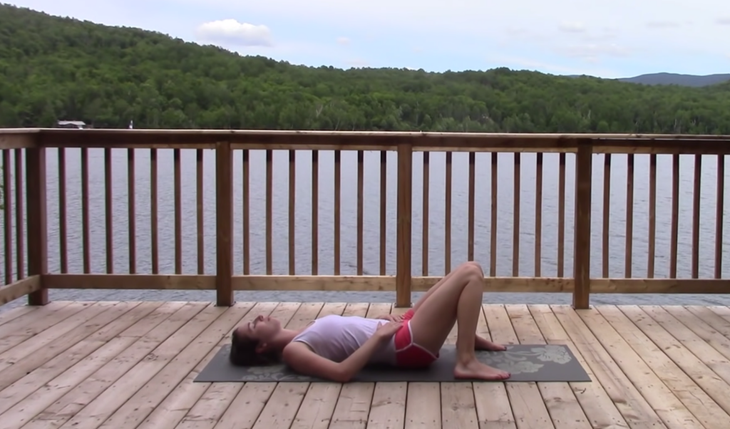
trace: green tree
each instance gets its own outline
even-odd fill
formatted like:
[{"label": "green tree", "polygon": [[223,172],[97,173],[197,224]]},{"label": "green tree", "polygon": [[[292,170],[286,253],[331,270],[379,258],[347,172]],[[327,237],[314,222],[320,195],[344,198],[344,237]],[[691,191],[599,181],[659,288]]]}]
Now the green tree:
[{"label": "green tree", "polygon": [[130,28],[112,27],[49,15],[9,5],[0,5],[0,127],[52,127],[58,119],[81,120],[97,128],[126,128],[132,119],[136,128],[220,128],[335,130],[371,130],[479,132],[682,133],[730,134],[730,82],[707,87],[653,86],[584,76],[568,77],[499,68],[493,70],[437,73],[393,68],[343,70],[332,67],[304,67],[260,57],[244,56],[216,47],[188,43],[159,33]]}]

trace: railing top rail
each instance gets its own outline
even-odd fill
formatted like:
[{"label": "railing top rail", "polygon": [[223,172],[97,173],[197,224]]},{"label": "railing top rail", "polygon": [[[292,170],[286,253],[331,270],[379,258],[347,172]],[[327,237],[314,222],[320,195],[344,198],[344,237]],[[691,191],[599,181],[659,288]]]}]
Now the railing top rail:
[{"label": "railing top rail", "polygon": [[0,148],[31,147],[35,145],[50,147],[145,148],[213,148],[217,142],[228,142],[234,145],[234,149],[293,149],[394,150],[398,144],[410,144],[415,151],[428,150],[530,152],[574,152],[580,143],[590,145],[595,153],[645,153],[730,154],[730,135],[646,134],[533,133],[495,133],[356,131],[267,130],[177,129],[78,129],[38,128],[0,129]]},{"label": "railing top rail", "polygon": [[15,134],[36,134],[40,133],[43,129],[35,128],[0,128],[0,135]]},{"label": "railing top rail", "polygon": [[699,139],[726,140],[730,141],[730,135],[700,134],[662,134],[610,133],[486,133],[464,132],[433,132],[411,131],[338,131],[316,130],[274,130],[240,129],[231,130],[225,129],[115,129],[93,128],[82,129],[66,128],[16,128],[12,129],[0,129],[4,133],[5,131],[26,133],[30,132],[48,135],[64,133],[79,133],[104,135],[125,134],[152,135],[190,135],[213,136],[269,137],[311,136],[334,137],[375,138],[457,138],[490,139],[510,138],[525,139],[580,139],[603,140],[609,139],[630,140],[695,140]]},{"label": "railing top rail", "polygon": [[37,136],[41,131],[37,129],[6,129],[0,128],[0,149],[19,149],[33,147],[37,146]]}]

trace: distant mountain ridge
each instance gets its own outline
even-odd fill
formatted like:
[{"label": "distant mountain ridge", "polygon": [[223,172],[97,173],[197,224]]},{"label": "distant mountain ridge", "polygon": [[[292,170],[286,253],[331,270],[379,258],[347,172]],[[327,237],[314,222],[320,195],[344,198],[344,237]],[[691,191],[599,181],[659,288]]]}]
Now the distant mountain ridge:
[{"label": "distant mountain ridge", "polygon": [[619,81],[649,85],[674,85],[692,87],[701,87],[713,85],[730,81],[730,73],[726,74],[698,75],[679,74],[673,73],[654,73],[650,74],[645,74],[633,77],[615,79]]}]

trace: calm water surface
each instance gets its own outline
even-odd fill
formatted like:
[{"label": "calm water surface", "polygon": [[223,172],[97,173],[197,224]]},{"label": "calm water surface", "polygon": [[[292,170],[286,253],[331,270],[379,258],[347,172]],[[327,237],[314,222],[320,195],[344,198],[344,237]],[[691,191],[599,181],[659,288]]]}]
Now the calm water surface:
[{"label": "calm water surface", "polygon": [[[365,152],[364,273],[380,274],[380,153]],[[500,154],[498,167],[497,276],[512,275],[514,169],[513,154]],[[273,166],[273,274],[288,274],[288,204],[289,168],[287,151],[275,151]],[[626,237],[626,155],[612,155],[609,276],[624,277]],[[356,274],[357,176],[357,153],[342,152],[341,275]],[[558,193],[558,154],[544,154],[541,275],[557,275]],[[334,274],[334,152],[319,152],[319,274]],[[429,275],[444,275],[445,154],[430,154],[429,250]],[[311,274],[311,151],[298,151],[296,169],[296,274]],[[251,274],[266,274],[265,246],[266,168],[264,152],[257,151],[250,154]],[[535,210],[535,154],[523,154],[521,161],[519,276],[534,276]],[[172,150],[159,150],[158,155],[160,271],[174,273],[174,206]],[[714,269],[717,157],[703,156],[700,220],[700,277],[712,278]],[[637,155],[635,161],[632,277],[646,277],[648,244],[649,156]],[[467,259],[468,203],[468,154],[453,154],[451,232],[451,267]],[[113,151],[114,272],[128,273],[128,230],[127,157],[125,149]],[[183,273],[197,273],[195,150],[182,150],[182,231]],[[102,150],[90,150],[90,199],[92,272],[105,273],[104,156]],[[671,156],[659,156],[657,170],[657,214],[655,277],[669,276],[672,173]],[[80,150],[66,151],[69,272],[82,273],[81,185]],[[149,151],[140,149],[136,153],[136,191],[137,271],[142,274],[151,272],[149,165]],[[489,154],[476,154],[475,258],[488,270],[490,257],[491,169]],[[678,277],[687,278],[691,276],[691,242],[694,157],[681,157]],[[214,291],[64,291],[51,291],[51,299],[113,299],[214,300]],[[237,292],[238,300],[347,301],[393,301],[394,293],[298,292]],[[215,152],[205,150],[204,163],[205,273],[215,274]],[[602,275],[603,155],[595,155],[593,170],[593,202],[591,275],[598,277]],[[49,269],[57,273],[60,268],[58,214],[58,170],[56,150],[48,150]],[[386,274],[395,274],[397,153],[388,153],[387,174]],[[592,303],[730,304],[725,296],[671,295],[593,295]],[[413,275],[422,275],[422,154],[414,154],[413,217]],[[565,273],[572,276],[574,184],[574,155],[566,156]],[[235,162],[235,272],[243,272],[242,225],[242,159],[238,151]],[[512,303],[569,303],[569,294],[489,294],[484,301]],[[730,227],[723,230],[723,278],[730,272]],[[22,299],[0,308],[0,312],[24,303]]]}]

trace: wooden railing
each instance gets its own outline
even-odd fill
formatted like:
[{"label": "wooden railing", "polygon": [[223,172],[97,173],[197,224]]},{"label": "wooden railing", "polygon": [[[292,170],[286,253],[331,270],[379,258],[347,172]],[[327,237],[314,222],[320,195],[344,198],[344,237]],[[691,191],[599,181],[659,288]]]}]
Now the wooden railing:
[{"label": "wooden railing", "polygon": [[[590,293],[728,293],[730,286],[723,277],[724,213],[724,156],[730,152],[730,136],[464,134],[344,132],[23,129],[0,131],[4,192],[3,199],[4,287],[0,288],[0,305],[28,294],[32,306],[48,303],[48,289],[156,289],[215,290],[217,305],[232,305],[235,290],[396,291],[396,306],[410,306],[412,291],[425,291],[460,260],[478,260],[484,267],[487,291],[516,292],[572,292],[575,308],[587,308]],[[680,277],[680,158],[694,158],[690,245],[688,276]],[[715,210],[710,243],[700,242],[704,158],[716,157],[715,197],[709,203]],[[668,224],[657,221],[657,155],[671,158],[671,219]],[[612,221],[617,163],[625,159],[625,220],[617,229]],[[282,155],[288,177],[285,223],[278,220],[284,209],[275,209],[275,175],[280,173],[274,158]],[[645,276],[634,276],[637,264],[634,226],[647,227]],[[642,220],[635,215],[637,178],[648,179],[648,206]],[[526,174],[534,174],[534,209],[526,213],[521,202]],[[623,275],[612,275],[611,244],[624,241]],[[464,232],[451,202],[463,193],[467,202]],[[504,186],[512,187],[512,212],[502,227]],[[302,203],[308,210],[310,236],[305,247],[301,243],[304,216],[297,210]],[[170,163],[172,172],[172,198],[159,189],[168,177],[161,173]],[[510,184],[499,181],[505,155],[514,174]],[[196,240],[187,240],[182,227],[191,217],[195,217]],[[194,182],[194,211],[184,201],[187,182]],[[657,227],[668,232],[669,250],[657,244]],[[553,200],[544,198],[550,176],[558,183]],[[263,261],[258,269],[256,238],[263,236]],[[712,261],[712,275],[700,277],[701,261]],[[304,275],[298,253],[308,253],[310,270]],[[104,249],[105,259],[101,270],[97,263],[95,243]],[[443,252],[438,274],[433,271],[433,252]],[[521,223],[525,215],[534,217],[535,223],[526,233]],[[377,218],[377,234],[365,225],[368,214]],[[525,240],[533,243],[532,258],[524,262]],[[379,189],[378,204],[368,204],[369,190]],[[431,197],[443,182],[443,205]],[[477,175],[485,171],[491,176],[482,190]],[[668,271],[658,274],[656,263],[668,259]],[[172,235],[172,249],[160,243],[161,235]],[[69,208],[69,200],[79,190],[79,207]],[[455,248],[454,230],[467,237]],[[213,175],[205,167],[210,154],[214,159]],[[260,188],[251,175],[260,172],[264,177]],[[94,242],[95,232],[103,230],[104,243]],[[700,254],[708,245],[714,251],[711,259]],[[524,276],[523,263],[532,263],[532,272]],[[435,221],[443,221],[443,231],[431,229]],[[253,212],[262,209],[263,220],[257,223]],[[125,204],[121,220],[114,206]],[[511,241],[502,238],[506,228],[511,228]],[[602,169],[603,185],[593,189]],[[352,212],[342,209],[348,200],[355,207]],[[286,268],[274,268],[279,256]],[[303,204],[297,194],[308,191]],[[330,213],[322,206],[325,201],[333,207]],[[642,158],[648,169],[636,168]],[[453,183],[455,174],[467,183]],[[103,192],[92,189],[103,181]],[[375,255],[367,243],[377,243]],[[301,155],[312,160],[302,166]],[[185,252],[196,248],[195,258]],[[547,275],[544,264],[555,269]],[[128,248],[121,255],[119,242]],[[187,260],[195,267],[187,272]],[[297,175],[302,167],[308,175]]]}]

